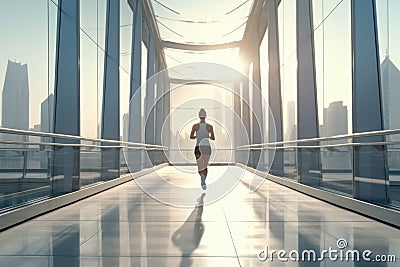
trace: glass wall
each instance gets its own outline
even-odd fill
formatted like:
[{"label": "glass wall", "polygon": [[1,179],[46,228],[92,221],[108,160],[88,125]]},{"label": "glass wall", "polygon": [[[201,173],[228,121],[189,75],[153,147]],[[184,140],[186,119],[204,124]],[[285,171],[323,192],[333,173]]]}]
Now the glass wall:
[{"label": "glass wall", "polygon": [[[268,104],[268,85],[269,73],[268,50],[268,29],[267,29],[260,45],[260,63],[261,85],[261,89],[265,104]],[[263,112],[263,135],[264,139],[261,141],[265,143],[268,142],[268,125],[269,107],[264,107]]]},{"label": "glass wall", "polygon": [[[379,48],[381,79],[381,85],[382,105],[385,129],[400,129],[399,105],[400,95],[400,37],[398,33],[400,22],[398,15],[400,11],[400,2],[395,0],[377,0],[376,4],[378,31]],[[400,144],[388,145],[388,158],[390,193],[392,204],[400,205]],[[387,141],[400,141],[400,135],[391,135],[386,138]]]},{"label": "glass wall", "polygon": [[[314,46],[318,112],[319,122],[319,133],[320,137],[326,137],[352,133],[352,96],[352,69],[351,0],[312,0],[313,32]],[[383,118],[385,129],[400,129],[398,102],[400,98],[400,38],[397,32],[400,25],[400,21],[396,16],[400,11],[400,3],[395,0],[376,0],[377,33],[379,44],[381,94]],[[285,141],[296,139],[297,102],[296,21],[296,1],[282,0],[277,10],[278,14],[279,49],[283,111],[283,128]],[[335,145],[310,151],[321,155],[322,180],[317,186],[343,194],[354,195],[353,180],[353,147],[345,146],[352,138],[344,138],[340,140],[322,142],[321,145]],[[388,163],[390,191],[389,195],[391,204],[400,205],[400,143],[400,134],[392,134],[384,138],[395,143],[388,145]],[[268,49],[267,38],[265,34],[260,46],[261,54],[261,76],[263,93],[268,94]],[[284,178],[295,178],[297,166],[296,157],[296,149],[287,148],[285,152],[285,169]],[[290,172],[291,163],[294,171]]]},{"label": "glass wall", "polygon": [[[296,0],[283,0],[278,7],[279,50],[281,86],[283,130],[283,140],[285,141],[297,139],[297,65],[296,22]],[[296,154],[294,150],[285,150],[283,155],[284,159],[284,172],[286,177],[291,178],[297,178],[296,163]]]},{"label": "glass wall", "polygon": [[[57,12],[57,1],[43,0],[34,1],[12,0],[0,1],[0,29],[1,40],[0,45],[0,84],[1,92],[0,97],[1,127],[8,128],[48,132],[52,131],[51,123],[53,102],[55,62]],[[51,154],[45,147],[36,145],[23,145],[15,144],[0,144],[0,205],[0,209],[39,197],[49,196],[48,161]],[[0,134],[1,140],[8,140],[16,142],[27,141],[37,142],[50,140],[38,137],[15,135]]]},{"label": "glass wall", "polygon": [[281,68],[280,66],[282,101],[283,123],[283,136],[284,140],[296,140],[297,138],[297,79],[297,62],[296,39],[296,0],[283,0],[278,7],[278,18],[279,40],[280,60]]},{"label": "glass wall", "polygon": [[[0,126],[14,129],[53,132],[54,96],[56,53],[58,1],[49,0],[26,1],[22,0],[0,0],[0,21],[2,25],[10,25],[10,27],[0,27],[0,33],[3,38],[0,44],[0,74],[2,93],[0,94],[1,116]],[[53,162],[54,146],[42,144],[29,145],[21,142],[53,142],[54,138],[11,134],[0,134],[0,205],[0,209],[11,207],[41,197],[50,197],[53,184],[63,179],[55,173],[54,168],[61,164],[65,164],[62,154],[58,160]],[[89,138],[100,138],[102,111],[104,74],[107,0],[80,0],[79,12],[80,26],[79,30],[80,44],[80,135]],[[131,75],[131,55],[133,20],[132,11],[126,0],[120,0],[120,68],[120,115],[121,135],[127,130],[129,98]],[[78,169],[74,178],[79,183],[73,185],[74,190],[102,181],[102,148],[96,147],[103,143],[94,141],[81,141],[82,147],[73,151],[74,160],[79,159]],[[143,43],[142,68],[142,81],[146,81],[147,65],[147,49]],[[126,166],[122,164],[122,173],[127,171]],[[4,144],[4,140],[12,141],[13,143]],[[145,95],[145,86],[142,92],[143,99]],[[144,108],[144,103],[142,98],[142,108]]]},{"label": "glass wall", "polygon": [[[316,79],[318,104],[319,128],[319,134],[321,137],[352,133],[352,68],[351,45],[351,11],[350,0],[313,0],[314,37],[315,51]],[[350,147],[341,147],[339,148],[324,148],[321,150],[322,170],[322,186],[344,193],[352,194],[352,152]],[[324,142],[322,144],[336,144],[349,142],[347,140]]]},{"label": "glass wall", "polygon": [[[80,118],[81,136],[93,138],[101,138],[101,118],[102,114],[101,110],[102,106],[104,58],[105,44],[106,10],[106,0],[90,0],[86,1],[80,1],[80,111]],[[82,148],[80,152],[81,185],[85,186],[99,181],[101,175],[100,171],[101,165],[101,151],[97,148]]]},{"label": "glass wall", "polygon": [[120,26],[120,93],[120,117],[121,115],[120,123],[121,127],[120,132],[122,137],[127,138],[128,136],[128,126],[129,101],[131,76],[131,64],[132,42],[133,20],[133,13],[129,6],[128,1],[124,0],[120,0],[121,9]]}]

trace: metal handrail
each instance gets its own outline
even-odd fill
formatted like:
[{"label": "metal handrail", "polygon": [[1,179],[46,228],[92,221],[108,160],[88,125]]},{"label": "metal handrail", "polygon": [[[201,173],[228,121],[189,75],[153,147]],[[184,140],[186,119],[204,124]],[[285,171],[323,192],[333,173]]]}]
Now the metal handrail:
[{"label": "metal handrail", "polygon": [[97,148],[124,148],[142,150],[155,150],[153,149],[160,150],[164,150],[164,148],[149,148],[142,146],[135,147],[129,146],[112,146],[96,145],[84,144],[76,143],[78,144],[62,143],[42,142],[19,141],[7,140],[0,140],[0,144],[5,144],[26,145],[34,145],[53,146],[72,147],[76,147]]},{"label": "metal handrail", "polygon": [[[117,140],[113,140],[92,138],[77,136],[61,134],[51,133],[38,132],[34,131],[22,130],[13,129],[0,127],[0,133],[23,135],[36,136],[41,137],[60,138],[72,140],[99,142],[118,144],[121,146],[114,146],[119,148],[129,148],[133,146],[141,147],[146,148],[151,148],[168,149],[167,147],[158,145],[147,144],[130,142]],[[96,147],[112,148],[112,146],[101,146],[81,144],[71,144],[57,143],[35,142],[29,142],[6,140],[2,140],[0,143],[15,144],[31,144],[36,143],[34,144],[41,145],[68,146]]]},{"label": "metal handrail", "polygon": [[355,143],[347,143],[339,144],[323,145],[295,146],[290,146],[270,147],[259,147],[241,148],[237,148],[237,150],[249,150],[247,149],[254,150],[275,150],[296,149],[301,149],[332,148],[344,147],[363,146],[380,146],[389,145],[400,144],[400,141],[389,141],[385,142],[375,142]]},{"label": "metal handrail", "polygon": [[[254,144],[250,145],[238,146],[237,149],[245,148],[249,148],[265,146],[272,146],[289,144],[300,143],[316,142],[321,141],[330,141],[347,139],[354,138],[368,137],[386,135],[400,134],[400,129],[395,129],[391,130],[388,130],[374,131],[358,133],[349,134],[326,137],[313,138],[303,139],[297,140],[283,141],[268,143]],[[365,144],[363,143],[348,143],[351,144]],[[298,146],[301,148],[305,148],[305,146]],[[376,142],[379,143],[388,143],[386,142]],[[316,147],[318,146],[314,146],[312,147]]]}]

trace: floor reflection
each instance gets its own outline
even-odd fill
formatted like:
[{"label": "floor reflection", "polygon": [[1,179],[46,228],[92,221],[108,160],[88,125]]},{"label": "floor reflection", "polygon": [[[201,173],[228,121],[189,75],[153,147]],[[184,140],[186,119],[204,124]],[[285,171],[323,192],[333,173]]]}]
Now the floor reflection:
[{"label": "floor reflection", "polygon": [[204,225],[202,222],[202,217],[204,205],[204,199],[207,193],[202,193],[200,197],[197,200],[195,207],[187,219],[180,228],[175,231],[171,238],[174,245],[178,247],[182,252],[182,256],[181,261],[179,267],[187,267],[192,265],[192,260],[190,257],[195,249],[198,248],[201,239],[204,233],[205,229]]},{"label": "floor reflection", "polygon": [[[41,216],[0,233],[0,266],[27,266],[31,267],[52,266],[183,266],[187,267],[202,266],[291,266],[295,267],[330,266],[361,267],[359,266],[388,267],[399,266],[400,230],[308,196],[266,180],[256,192],[249,194],[248,186],[253,178],[253,174],[246,172],[242,180],[227,196],[215,203],[208,205],[205,214],[203,205],[209,202],[211,192],[190,194],[191,202],[184,202],[188,209],[163,204],[146,195],[134,182],[124,184],[68,206]],[[397,262],[333,261],[325,254],[323,260],[318,262],[311,260],[281,262],[276,256],[261,262],[256,253],[268,246],[269,251],[280,250],[315,251],[317,256],[324,250],[331,248],[337,250],[339,239],[344,239],[348,244],[343,250],[372,251],[374,255],[397,255]],[[171,166],[161,170],[173,177],[180,177]],[[169,191],[159,188],[166,195],[175,199],[182,197],[174,191]],[[225,173],[224,167],[212,167],[214,172],[220,171]],[[152,174],[143,177],[150,183]],[[185,175],[181,179],[190,180]]]}]

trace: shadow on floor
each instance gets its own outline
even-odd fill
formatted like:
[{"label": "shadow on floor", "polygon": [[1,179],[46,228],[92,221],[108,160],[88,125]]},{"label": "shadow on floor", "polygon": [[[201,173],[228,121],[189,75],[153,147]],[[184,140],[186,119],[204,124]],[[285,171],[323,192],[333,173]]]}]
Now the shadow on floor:
[{"label": "shadow on floor", "polygon": [[175,246],[179,247],[182,252],[182,257],[179,267],[188,267],[192,265],[192,261],[191,256],[194,250],[198,247],[205,230],[204,225],[202,222],[202,218],[204,199],[206,193],[202,193],[198,199],[195,207],[189,216],[180,228],[175,231],[171,238]]}]

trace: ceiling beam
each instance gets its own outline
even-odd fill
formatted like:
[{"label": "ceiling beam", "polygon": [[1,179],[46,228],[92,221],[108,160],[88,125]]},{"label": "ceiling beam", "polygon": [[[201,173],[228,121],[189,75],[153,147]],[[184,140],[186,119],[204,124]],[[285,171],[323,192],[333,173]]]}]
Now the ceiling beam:
[{"label": "ceiling beam", "polygon": [[239,48],[240,46],[241,41],[236,41],[228,43],[220,44],[197,44],[179,43],[168,41],[166,41],[160,40],[160,43],[161,47],[175,49],[183,50],[198,51],[203,51],[216,50],[234,48]]}]

